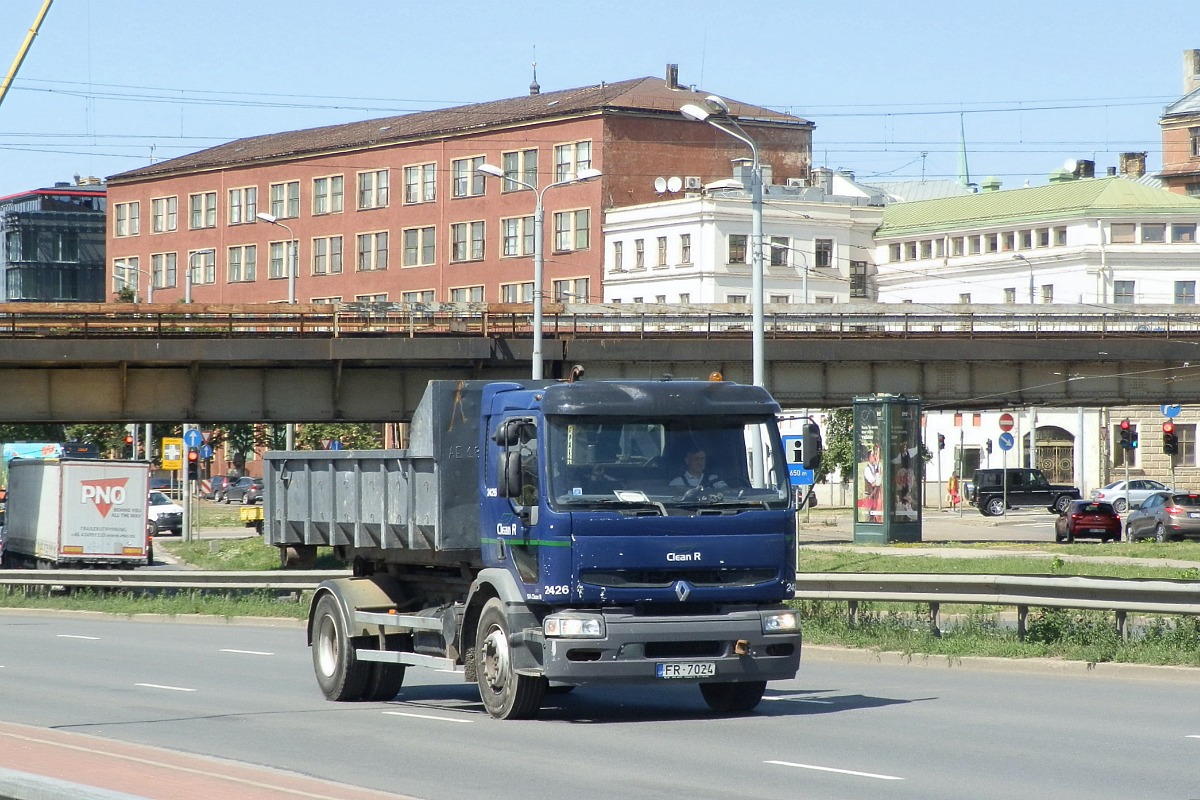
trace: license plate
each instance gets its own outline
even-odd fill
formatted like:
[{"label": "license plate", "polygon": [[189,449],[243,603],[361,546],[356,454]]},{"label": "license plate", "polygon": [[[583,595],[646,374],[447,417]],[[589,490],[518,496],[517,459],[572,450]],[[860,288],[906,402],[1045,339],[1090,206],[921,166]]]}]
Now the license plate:
[{"label": "license plate", "polygon": [[1107,532],[1106,529],[1100,528],[1092,528],[1094,529],[1089,529],[1089,533],[1098,534],[1102,534]]},{"label": "license plate", "polygon": [[1188,514],[1189,518],[1200,518],[1200,512],[1189,512]]},{"label": "license plate", "polygon": [[716,662],[672,662],[670,663],[657,663],[656,668],[656,676],[661,679],[689,679],[711,677],[716,675]]}]

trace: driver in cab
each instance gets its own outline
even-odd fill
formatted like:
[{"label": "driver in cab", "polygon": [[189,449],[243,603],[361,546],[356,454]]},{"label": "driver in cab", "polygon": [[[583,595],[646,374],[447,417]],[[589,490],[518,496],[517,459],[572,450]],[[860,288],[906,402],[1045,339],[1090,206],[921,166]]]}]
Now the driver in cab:
[{"label": "driver in cab", "polygon": [[701,448],[689,448],[684,460],[684,469],[682,473],[670,481],[670,486],[684,488],[687,493],[691,494],[728,489],[728,484],[717,475],[706,471],[706,452]]}]

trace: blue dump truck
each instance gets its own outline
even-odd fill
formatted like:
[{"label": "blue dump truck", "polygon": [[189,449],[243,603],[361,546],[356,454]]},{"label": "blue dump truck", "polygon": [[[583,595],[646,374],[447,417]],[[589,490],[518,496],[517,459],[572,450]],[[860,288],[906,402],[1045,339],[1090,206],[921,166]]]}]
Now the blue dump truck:
[{"label": "blue dump truck", "polygon": [[[764,389],[721,381],[528,382],[433,381],[412,416],[407,450],[270,452],[265,456],[264,540],[296,558],[311,559],[319,546],[329,546],[353,568],[351,577],[323,581],[312,597],[307,628],[317,682],[328,700],[383,701],[399,694],[409,665],[457,671],[477,685],[485,708],[495,719],[533,718],[547,693],[608,684],[695,684],[710,708],[723,713],[747,712],[759,704],[768,681],[794,678],[800,664],[801,634],[797,614],[783,603],[795,594],[795,508],[776,419],[780,408]],[[819,459],[820,437],[814,424],[806,429],[804,459],[811,467]],[[701,478],[684,474],[700,450],[705,454]]]}]

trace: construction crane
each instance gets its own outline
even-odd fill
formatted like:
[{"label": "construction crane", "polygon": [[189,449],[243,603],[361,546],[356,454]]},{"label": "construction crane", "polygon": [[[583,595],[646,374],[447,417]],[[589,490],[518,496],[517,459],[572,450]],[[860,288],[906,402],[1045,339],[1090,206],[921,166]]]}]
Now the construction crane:
[{"label": "construction crane", "polygon": [[41,25],[51,6],[53,0],[45,0],[33,24],[27,33],[24,41],[13,62],[0,87],[0,104],[2,104],[15,77],[31,45],[39,30]]}]

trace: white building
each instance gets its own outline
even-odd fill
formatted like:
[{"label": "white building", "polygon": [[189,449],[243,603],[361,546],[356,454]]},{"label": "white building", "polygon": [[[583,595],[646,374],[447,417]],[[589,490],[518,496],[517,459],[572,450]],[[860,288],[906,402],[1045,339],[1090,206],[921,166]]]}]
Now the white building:
[{"label": "white building", "polygon": [[[605,239],[604,302],[680,305],[751,302],[751,204],[748,191],[724,188],[735,181],[720,181],[676,199],[612,209],[605,214]],[[868,297],[874,231],[883,219],[882,196],[862,193],[858,196],[834,195],[824,187],[764,186],[763,219],[764,302],[771,304],[841,303]]]}]

